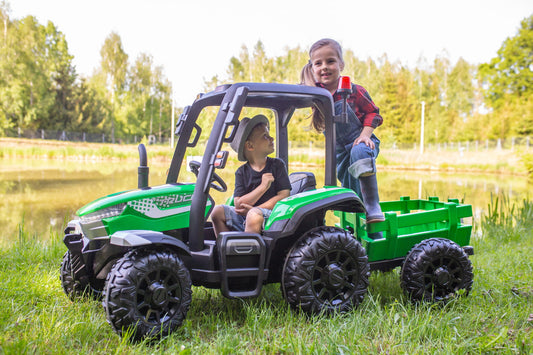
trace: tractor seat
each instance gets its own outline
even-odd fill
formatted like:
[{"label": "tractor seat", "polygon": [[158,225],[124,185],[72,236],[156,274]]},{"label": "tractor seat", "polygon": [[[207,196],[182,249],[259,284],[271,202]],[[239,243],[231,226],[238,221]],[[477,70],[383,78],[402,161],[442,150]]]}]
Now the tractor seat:
[{"label": "tractor seat", "polygon": [[289,179],[291,183],[291,189],[290,194],[291,196],[299,193],[315,189],[316,187],[316,180],[314,174],[310,172],[294,172],[289,175]]}]

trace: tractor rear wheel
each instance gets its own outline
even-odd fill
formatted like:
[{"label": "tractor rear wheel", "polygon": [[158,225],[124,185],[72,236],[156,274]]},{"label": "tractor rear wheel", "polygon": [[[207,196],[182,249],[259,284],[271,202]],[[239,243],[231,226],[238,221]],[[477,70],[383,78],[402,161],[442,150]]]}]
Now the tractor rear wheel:
[{"label": "tractor rear wheel", "polygon": [[471,289],[473,282],[473,276],[472,265],[466,253],[461,247],[451,240],[440,238],[432,238],[423,241],[413,247],[406,258],[402,267],[400,276],[401,280],[401,286],[410,298],[415,301],[445,301],[454,297],[462,291],[466,296]]},{"label": "tractor rear wheel", "polygon": [[361,303],[368,287],[369,269],[368,259],[364,248],[350,233],[340,228],[328,227],[319,227],[309,231],[293,246],[286,259],[282,275],[282,282],[281,286],[284,297],[291,306],[310,314],[341,312],[347,311]]}]

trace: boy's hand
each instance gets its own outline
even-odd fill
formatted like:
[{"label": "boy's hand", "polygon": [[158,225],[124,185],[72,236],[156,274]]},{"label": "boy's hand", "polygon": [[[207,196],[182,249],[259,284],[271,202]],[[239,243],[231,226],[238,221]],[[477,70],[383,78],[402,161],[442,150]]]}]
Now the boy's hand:
[{"label": "boy's hand", "polygon": [[266,189],[270,188],[271,185],[274,180],[275,180],[272,173],[266,173],[262,175],[262,183],[265,187],[266,185]]},{"label": "boy's hand", "polygon": [[242,203],[238,206],[240,207],[235,206],[235,210],[237,214],[244,216],[246,216],[248,212],[253,206],[250,205],[245,203]]},{"label": "boy's hand", "polygon": [[260,198],[270,188],[272,183],[275,181],[274,177],[272,173],[266,173],[262,175],[261,184],[252,191],[245,195],[237,198],[235,198],[235,210],[239,215],[246,216],[249,211],[253,206]]}]

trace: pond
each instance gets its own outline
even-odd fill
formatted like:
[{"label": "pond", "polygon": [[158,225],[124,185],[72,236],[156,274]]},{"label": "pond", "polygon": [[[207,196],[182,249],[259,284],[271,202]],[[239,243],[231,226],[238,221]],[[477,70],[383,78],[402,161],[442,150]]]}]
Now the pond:
[{"label": "pond", "polygon": [[[16,240],[20,228],[39,239],[47,239],[52,231],[62,231],[67,221],[73,217],[77,209],[97,198],[111,193],[137,188],[137,165],[136,161],[103,162],[40,160],[16,160],[2,159],[0,167],[0,243]],[[486,174],[456,174],[421,171],[389,171],[381,169],[378,173],[378,179],[381,201],[396,200],[403,196],[414,198],[426,198],[430,196],[437,196],[442,200],[449,198],[457,198],[473,206],[475,220],[479,220],[493,197],[504,196],[513,201],[528,197],[530,187],[525,177],[505,176]],[[228,193],[215,192],[211,194],[217,203],[223,203],[231,194],[233,190],[234,170],[238,167],[228,163],[225,169],[217,171],[228,184]],[[150,185],[158,185],[164,183],[169,163],[150,163]],[[318,166],[295,166],[288,167],[290,171],[310,171],[316,174],[318,186],[323,185],[323,169]],[[186,173],[183,181],[194,181],[193,173]]]}]

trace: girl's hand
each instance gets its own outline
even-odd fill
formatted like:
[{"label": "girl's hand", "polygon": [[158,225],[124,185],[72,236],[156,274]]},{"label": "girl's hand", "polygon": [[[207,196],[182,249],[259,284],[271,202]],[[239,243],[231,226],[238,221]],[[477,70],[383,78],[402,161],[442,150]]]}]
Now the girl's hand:
[{"label": "girl's hand", "polygon": [[372,134],[374,129],[371,127],[365,126],[362,131],[359,137],[356,138],[353,144],[353,146],[357,145],[358,144],[363,143],[368,147],[372,149],[376,148],[374,143],[370,138]]}]

